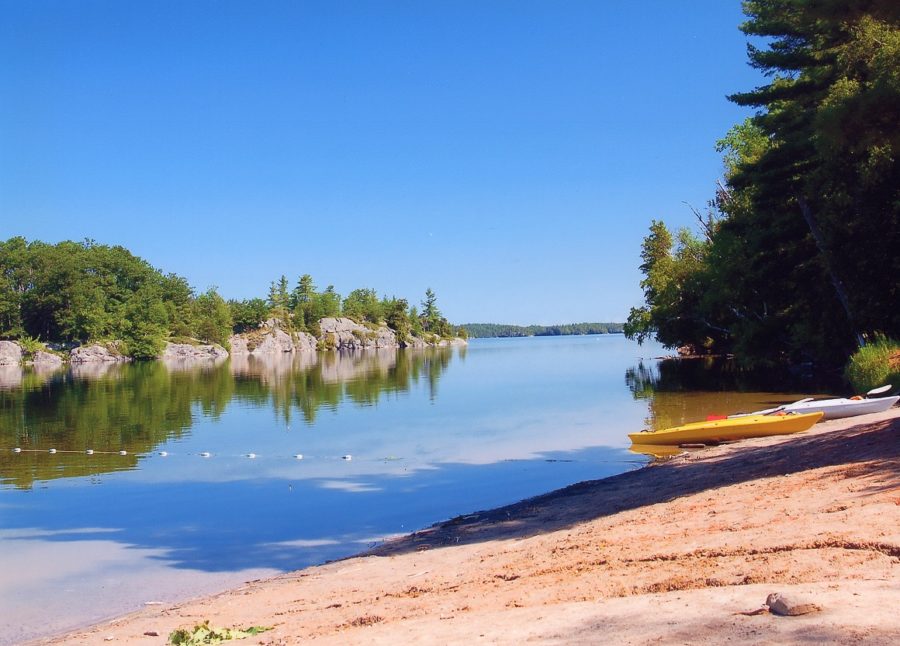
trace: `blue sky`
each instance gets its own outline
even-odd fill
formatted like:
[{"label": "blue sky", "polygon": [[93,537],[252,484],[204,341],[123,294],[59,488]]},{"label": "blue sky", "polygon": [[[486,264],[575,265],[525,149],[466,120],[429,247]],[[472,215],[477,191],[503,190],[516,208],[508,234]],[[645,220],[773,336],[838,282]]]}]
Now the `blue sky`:
[{"label": "blue sky", "polygon": [[86,238],[124,246],[165,271],[184,275],[198,291],[215,284],[226,298],[264,297],[273,278],[311,273],[320,288],[332,283],[341,294],[362,286],[418,302],[430,286],[451,322],[543,323],[620,320],[640,301],[639,246],[652,218],[664,218],[672,227],[694,224],[686,202],[703,208],[723,170],[714,142],[749,113],[725,100],[727,94],[757,86],[763,79],[748,66],[738,1],[393,1],[369,2],[0,0],[0,239],[18,235],[50,242]]}]

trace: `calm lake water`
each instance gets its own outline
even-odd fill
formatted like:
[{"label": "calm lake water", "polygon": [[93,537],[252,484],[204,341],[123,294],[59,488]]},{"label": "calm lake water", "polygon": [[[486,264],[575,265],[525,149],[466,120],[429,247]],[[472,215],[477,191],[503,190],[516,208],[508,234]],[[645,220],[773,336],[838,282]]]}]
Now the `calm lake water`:
[{"label": "calm lake water", "polygon": [[817,393],[807,382],[785,382],[776,394],[771,376],[747,375],[727,365],[699,362],[659,362],[662,348],[631,343],[619,335],[474,340],[468,348],[310,355],[274,359],[236,358],[217,364],[143,364],[73,368],[45,374],[17,368],[0,369],[0,643],[14,643],[134,610],[149,602],[168,602],[219,590],[248,580],[348,555],[386,539],[461,514],[505,504],[583,480],[600,478],[643,466],[649,458],[629,452],[626,434],[650,425],[667,426],[722,413],[759,408]]}]

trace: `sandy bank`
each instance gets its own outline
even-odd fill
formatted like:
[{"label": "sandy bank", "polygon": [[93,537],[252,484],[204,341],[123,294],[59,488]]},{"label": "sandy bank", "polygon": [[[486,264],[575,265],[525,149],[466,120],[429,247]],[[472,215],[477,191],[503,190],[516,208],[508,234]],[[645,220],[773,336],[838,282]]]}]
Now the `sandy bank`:
[{"label": "sandy bank", "polygon": [[[292,644],[309,642],[343,644],[514,642],[533,640],[549,643],[789,643],[794,642],[900,644],[900,427],[900,409],[887,413],[821,424],[801,435],[755,440],[693,452],[661,464],[600,481],[583,483],[508,507],[466,516],[392,542],[366,555],[257,582],[220,595],[164,608],[156,607],[42,644],[164,643],[169,631],[208,619],[215,626],[275,625],[275,629],[243,643]],[[798,617],[740,614],[758,609],[769,593],[779,591],[819,605],[822,611]]]}]

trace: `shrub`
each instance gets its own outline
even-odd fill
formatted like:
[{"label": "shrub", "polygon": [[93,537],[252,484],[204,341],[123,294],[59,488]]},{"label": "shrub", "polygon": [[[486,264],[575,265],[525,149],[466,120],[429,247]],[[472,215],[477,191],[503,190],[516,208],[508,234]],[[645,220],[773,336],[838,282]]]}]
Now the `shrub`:
[{"label": "shrub", "polygon": [[25,357],[32,357],[37,352],[42,350],[46,351],[45,345],[42,342],[35,338],[26,335],[17,340],[18,345],[20,346]]},{"label": "shrub", "polygon": [[854,353],[850,358],[845,371],[845,376],[856,391],[861,393],[889,383],[900,387],[900,342],[880,334],[876,334],[874,340]]}]

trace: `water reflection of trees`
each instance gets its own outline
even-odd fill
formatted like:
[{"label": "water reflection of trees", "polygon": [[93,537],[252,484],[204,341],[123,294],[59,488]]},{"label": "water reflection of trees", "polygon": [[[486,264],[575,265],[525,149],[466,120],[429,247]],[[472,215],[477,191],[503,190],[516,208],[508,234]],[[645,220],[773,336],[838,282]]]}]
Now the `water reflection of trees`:
[{"label": "water reflection of trees", "polygon": [[663,428],[703,419],[710,414],[723,414],[760,409],[812,395],[840,391],[841,383],[832,375],[815,375],[783,366],[750,369],[742,367],[732,359],[707,357],[695,359],[669,359],[639,364],[626,370],[625,381],[634,398],[647,400],[649,416],[646,423],[654,428]]},{"label": "water reflection of trees", "polygon": [[398,350],[370,350],[352,353],[333,353],[310,355],[256,357],[252,355],[232,358],[231,370],[235,377],[237,399],[260,406],[271,406],[284,421],[289,423],[298,411],[306,423],[313,424],[320,409],[335,410],[342,401],[347,400],[358,405],[373,405],[384,395],[406,392],[416,383],[425,381],[431,397],[436,397],[438,379],[452,360],[453,352],[450,348],[430,348]]},{"label": "water reflection of trees", "polygon": [[[0,378],[0,483],[28,489],[36,481],[65,477],[90,476],[136,468],[138,456],[188,432],[198,415],[216,420],[232,401],[271,409],[288,423],[298,412],[306,423],[313,424],[320,409],[336,410],[344,400],[357,405],[374,405],[381,396],[409,391],[416,383],[423,382],[431,397],[436,396],[438,380],[453,358],[451,348],[418,350],[369,351],[349,354],[306,354],[271,357],[235,357],[229,362],[152,362],[132,364],[96,364],[42,373],[29,369],[4,370]],[[22,453],[12,453],[14,446],[23,449]],[[48,454],[48,448],[57,448],[57,454]],[[94,455],[85,455],[86,449],[94,449]],[[127,450],[127,456],[118,455],[118,450]]]}]

